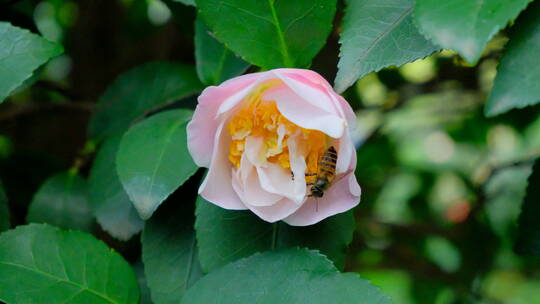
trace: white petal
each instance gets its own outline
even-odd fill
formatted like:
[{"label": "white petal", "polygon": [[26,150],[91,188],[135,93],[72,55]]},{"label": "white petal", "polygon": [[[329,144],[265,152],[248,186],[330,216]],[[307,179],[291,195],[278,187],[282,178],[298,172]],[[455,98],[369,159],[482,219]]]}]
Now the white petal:
[{"label": "white petal", "polygon": [[[251,167],[246,177],[241,179],[237,178],[234,178],[233,187],[240,198],[245,205],[258,206],[270,206],[275,204],[284,197],[278,194],[271,193],[262,188],[255,168],[252,164]],[[243,183],[239,182],[242,180],[246,181]]]},{"label": "white petal", "polygon": [[301,204],[305,200],[306,192],[306,187],[305,174],[307,166],[305,159],[304,152],[300,150],[297,144],[297,141],[295,137],[290,137],[287,142],[289,149],[290,166],[295,178],[294,179],[294,191],[295,195],[293,199],[296,203]]},{"label": "white petal", "polygon": [[[258,167],[257,169],[262,187],[266,190],[270,192],[282,195],[298,204],[302,204],[305,198],[306,194],[305,174],[306,166],[305,160],[303,154],[298,151],[296,141],[293,137],[288,139],[289,154],[291,169],[285,169],[278,164],[268,163],[263,167]],[[294,173],[294,179],[291,174],[290,170]]]},{"label": "white petal", "polygon": [[243,156],[245,154],[252,165],[259,166],[266,164],[266,158],[264,154],[263,147],[264,142],[262,137],[258,136],[257,137],[253,136],[248,136],[245,141],[245,147]]}]

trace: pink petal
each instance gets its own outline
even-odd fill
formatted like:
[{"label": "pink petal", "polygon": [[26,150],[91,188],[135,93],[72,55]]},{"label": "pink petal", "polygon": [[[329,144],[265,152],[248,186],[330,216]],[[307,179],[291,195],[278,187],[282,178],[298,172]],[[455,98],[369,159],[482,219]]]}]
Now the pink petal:
[{"label": "pink petal", "polygon": [[[217,116],[221,115],[230,111],[240,103],[241,103],[248,94],[255,88],[259,85],[268,80],[275,78],[274,74],[270,71],[266,72],[262,72],[249,74],[247,74],[252,76],[251,80],[255,80],[247,86],[243,87],[242,89],[230,96],[222,102],[217,112]],[[244,75],[243,77],[248,75]]]},{"label": "pink petal", "polygon": [[292,78],[297,77],[301,77],[306,80],[314,84],[318,85],[322,87],[326,90],[330,89],[333,91],[331,86],[326,79],[316,72],[310,70],[304,69],[284,68],[274,70]]},{"label": "pink petal", "polygon": [[263,94],[263,99],[268,100],[274,100],[276,103],[280,113],[293,123],[307,129],[316,129],[334,138],[342,137],[346,124],[344,119],[334,114],[331,114],[324,110],[311,104],[307,103],[299,96],[287,87],[282,85],[270,89]]},{"label": "pink petal", "polygon": [[205,179],[199,189],[199,194],[208,201],[226,209],[239,210],[247,209],[246,208],[234,190],[231,183],[232,178],[231,167],[232,166],[228,158],[228,147],[231,139],[227,136],[221,136],[223,131],[224,123],[221,123],[218,127],[216,133],[214,145],[217,148],[213,151],[208,173]]},{"label": "pink petal", "polygon": [[356,165],[356,151],[351,139],[350,134],[348,129],[345,129],[345,133],[338,141],[337,149],[338,155],[336,166],[336,174],[341,174],[347,171],[352,167],[354,168]]},{"label": "pink petal", "polygon": [[247,205],[249,209],[262,219],[268,222],[275,222],[286,218],[292,214],[300,208],[300,206],[291,200],[286,198],[282,199],[275,204],[271,206],[262,207]]},{"label": "pink petal", "polygon": [[[194,116],[188,126],[188,147],[196,163],[200,166],[211,167],[200,189],[201,196],[217,205],[227,209],[249,209],[266,221],[273,222],[284,219],[288,224],[300,226],[313,224],[327,217],[350,209],[358,204],[361,190],[353,173],[349,173],[356,167],[356,153],[350,137],[349,127],[356,127],[356,118],[349,104],[335,92],[327,81],[315,72],[299,69],[279,69],[271,71],[246,75],[229,80],[217,87],[208,87],[201,95]],[[258,85],[272,78],[280,79],[283,83],[268,90],[263,95],[263,99],[275,101],[281,114],[294,123],[304,128],[320,130],[332,138],[338,151],[337,174],[343,173],[325,193],[324,197],[319,199],[312,198],[305,200],[306,188],[304,174],[306,163],[290,137],[288,143],[292,170],[296,179],[292,179],[290,172],[275,164],[268,163],[261,154],[262,139],[248,138],[246,142],[246,152],[242,157],[240,169],[233,169],[228,157],[228,149],[231,138],[222,130],[229,116],[248,94]]]},{"label": "pink petal", "polygon": [[305,76],[307,70],[292,70],[295,72],[289,72],[278,69],[273,71],[277,78],[283,81],[286,86],[304,100],[304,102],[308,103],[322,110],[335,115],[339,115],[339,110],[329,95],[327,90],[322,85],[309,81]]},{"label": "pink petal", "polygon": [[[355,115],[347,101],[333,90],[332,86],[319,74],[310,70],[298,69],[277,69],[276,72],[298,83],[303,83],[305,88],[307,86],[322,92],[330,98],[331,102],[328,102],[324,96],[325,104],[331,103],[333,107],[340,116],[346,118],[348,123],[352,126],[356,124],[356,119]],[[310,97],[315,99],[315,96]]]},{"label": "pink petal", "polygon": [[192,119],[187,126],[188,148],[192,157],[197,165],[203,167],[209,167],[214,147],[214,139],[218,125],[222,121],[215,118],[222,103],[243,88],[250,86],[259,78],[260,74],[249,74],[229,80],[218,86],[210,86],[205,89],[198,98],[198,104]]},{"label": "pink petal", "polygon": [[350,105],[344,98],[333,91],[332,90],[330,94],[332,99],[335,102],[343,112],[343,114],[348,123],[350,129],[355,129],[357,124],[356,116]]},{"label": "pink petal", "polygon": [[361,191],[353,171],[346,175],[335,182],[324,194],[323,198],[309,198],[298,211],[283,220],[290,225],[297,226],[305,226],[314,224],[330,216],[347,211],[354,207],[359,203]]}]

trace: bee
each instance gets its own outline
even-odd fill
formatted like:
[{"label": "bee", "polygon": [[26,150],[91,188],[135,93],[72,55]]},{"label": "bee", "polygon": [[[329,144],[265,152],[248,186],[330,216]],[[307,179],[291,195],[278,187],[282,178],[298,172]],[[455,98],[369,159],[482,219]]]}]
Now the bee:
[{"label": "bee", "polygon": [[336,165],[337,161],[337,153],[334,147],[330,146],[323,154],[320,158],[318,162],[318,167],[316,173],[308,173],[304,174],[308,177],[311,176],[315,176],[315,182],[306,184],[311,187],[308,197],[314,197],[318,198],[323,197],[324,193],[331,185],[335,178]]}]

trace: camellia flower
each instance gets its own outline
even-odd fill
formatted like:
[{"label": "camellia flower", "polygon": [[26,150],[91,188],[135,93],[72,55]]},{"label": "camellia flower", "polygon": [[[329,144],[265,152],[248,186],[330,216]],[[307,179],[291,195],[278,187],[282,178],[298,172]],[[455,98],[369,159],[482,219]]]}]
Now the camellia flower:
[{"label": "camellia flower", "polygon": [[[354,174],[356,163],[355,149],[350,137],[350,127],[355,125],[355,115],[346,101],[336,93],[325,79],[313,71],[300,69],[277,69],[269,71],[245,75],[226,81],[220,85],[206,88],[198,98],[198,104],[193,117],[187,128],[189,150],[195,162],[200,166],[209,168],[208,173],[199,190],[200,196],[222,208],[235,210],[248,209],[266,221],[271,222],[282,220],[291,225],[301,226],[314,224],[329,216],[349,210],[358,204],[361,191]],[[313,183],[323,185],[320,195],[312,195]],[[329,156],[332,147],[338,153]]]}]

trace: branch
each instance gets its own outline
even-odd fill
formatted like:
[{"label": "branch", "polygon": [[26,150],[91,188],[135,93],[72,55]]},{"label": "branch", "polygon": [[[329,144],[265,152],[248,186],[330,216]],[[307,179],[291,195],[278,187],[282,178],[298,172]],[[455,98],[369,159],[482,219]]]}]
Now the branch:
[{"label": "branch", "polygon": [[34,103],[30,104],[16,105],[11,105],[7,108],[0,111],[0,122],[15,119],[19,116],[33,113],[43,111],[58,109],[65,109],[86,112],[93,112],[95,105],[93,102],[71,102],[67,103],[62,103],[40,104]]},{"label": "branch", "polygon": [[75,100],[80,99],[73,92],[59,84],[58,83],[46,80],[39,80],[34,83],[34,86],[39,87],[53,91],[58,93],[62,95],[68,99],[69,100]]},{"label": "branch", "polygon": [[8,0],[3,3],[2,4],[6,6],[12,6],[18,3],[19,2],[23,1],[21,0]]},{"label": "branch", "polygon": [[488,169],[488,173],[484,177],[480,179],[477,183],[481,185],[485,185],[499,172],[511,168],[516,167],[520,167],[526,165],[532,165],[536,159],[540,158],[540,150],[534,151],[528,155],[520,159],[515,160],[507,162],[503,162],[498,164],[492,165]]}]

